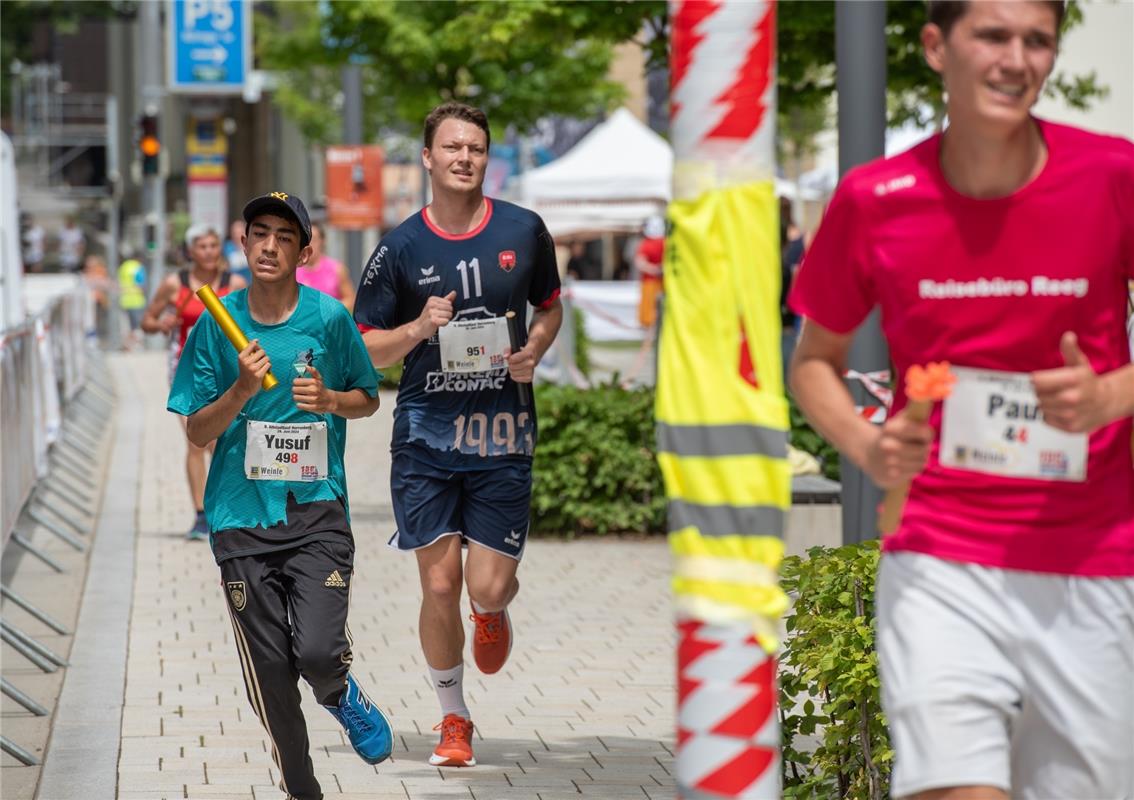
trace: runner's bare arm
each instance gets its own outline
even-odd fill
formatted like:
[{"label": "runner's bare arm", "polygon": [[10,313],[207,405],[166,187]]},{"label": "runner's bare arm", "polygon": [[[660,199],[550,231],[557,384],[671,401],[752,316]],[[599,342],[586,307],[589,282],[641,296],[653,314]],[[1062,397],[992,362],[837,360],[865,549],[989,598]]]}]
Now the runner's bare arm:
[{"label": "runner's bare arm", "polygon": [[790,381],[793,394],[801,409],[818,432],[865,472],[880,488],[890,488],[912,478],[924,468],[934,435],[933,427],[925,423],[916,422],[901,414],[891,417],[879,428],[856,414],[853,399],[841,379],[854,334],[839,334],[807,319],[793,359]]},{"label": "runner's bare arm", "polygon": [[372,398],[363,389],[352,389],[345,391],[336,391],[326,387],[319,372],[313,367],[309,367],[310,377],[298,378],[292,383],[293,399],[300,410],[316,413],[331,413],[347,419],[356,419],[370,416],[379,408],[380,398],[376,395]]},{"label": "runner's bare arm", "polygon": [[1055,428],[1072,433],[1088,433],[1116,420],[1134,415],[1134,363],[1103,374],[1096,373],[1079,347],[1075,334],[1068,332],[1061,337],[1060,348],[1066,366],[1032,373],[1032,380],[1045,422]]},{"label": "runner's bare arm", "polygon": [[522,383],[531,383],[535,368],[554,340],[562,323],[563,309],[560,301],[557,297],[546,309],[539,309],[534,313],[528,334],[528,341],[518,353],[510,354],[508,359],[509,373],[513,380]]},{"label": "runner's bare arm", "polygon": [[179,281],[175,274],[166,277],[162,282],[144,312],[140,327],[147,333],[168,333],[178,322],[175,315],[163,315],[163,311],[170,305],[177,292]]},{"label": "runner's bare arm", "polygon": [[270,360],[255,338],[238,356],[240,374],[237,379],[216,401],[200,409],[187,418],[187,435],[190,441],[199,447],[203,447],[220,436],[231,424],[244,406],[260,389],[263,377],[271,368]]},{"label": "runner's bare arm", "polygon": [[418,319],[389,330],[373,329],[365,331],[362,336],[372,362],[377,367],[382,368],[401,361],[408,353],[422,341],[429,339],[439,328],[445,325],[452,319],[456,292],[452,291],[444,297],[433,296],[429,298]]}]

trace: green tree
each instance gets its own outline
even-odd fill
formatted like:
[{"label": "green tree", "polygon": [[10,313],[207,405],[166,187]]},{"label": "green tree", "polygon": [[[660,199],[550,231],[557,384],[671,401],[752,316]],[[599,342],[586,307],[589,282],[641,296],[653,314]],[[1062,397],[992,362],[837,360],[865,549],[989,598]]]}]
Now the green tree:
[{"label": "green tree", "polygon": [[372,139],[380,130],[413,130],[432,106],[447,98],[469,102],[485,108],[498,132],[511,125],[525,130],[545,115],[590,116],[612,107],[624,96],[624,88],[607,78],[615,44],[636,38],[644,29],[664,27],[665,3],[660,0],[580,2],[533,0],[527,2],[427,1],[394,0],[390,2],[276,2],[257,7],[257,48],[262,66],[283,74],[276,99],[311,139],[327,142],[339,136],[339,114],[333,113],[339,92],[341,67],[349,62],[360,64],[364,78],[364,135]]},{"label": "green tree", "polygon": [[[814,115],[830,107],[830,99],[835,90],[835,10],[833,1],[783,0],[778,7],[778,98],[781,128],[789,128],[792,120],[814,120]],[[924,125],[941,122],[944,116],[944,100],[940,78],[926,65],[920,43],[920,31],[926,20],[925,3],[904,0],[889,0],[887,4],[887,64],[888,126],[899,127],[911,121]],[[1060,96],[1071,106],[1082,109],[1089,107],[1091,101],[1107,95],[1107,89],[1098,84],[1095,72],[1079,76],[1070,76],[1057,69],[1047,84],[1046,93],[1051,96]],[[1063,34],[1082,21],[1082,10],[1077,0],[1071,0],[1064,20]]]},{"label": "green tree", "polygon": [[[365,136],[372,139],[381,130],[409,130],[441,99],[458,99],[484,107],[499,130],[512,125],[524,130],[544,115],[590,116],[617,104],[625,90],[607,78],[614,44],[634,40],[645,49],[648,69],[667,64],[669,33],[665,0],[531,0],[516,2],[390,0],[386,2],[305,1],[257,4],[257,47],[262,66],[284,75],[276,98],[310,138],[327,143],[339,137],[338,103],[341,67],[350,60],[364,69]],[[777,12],[778,110],[782,157],[806,157],[815,134],[830,126],[831,98],[835,90],[835,0],[781,0]],[[945,110],[940,81],[925,63],[918,36],[925,21],[925,3],[890,0],[887,5],[888,72],[888,125],[895,128],[913,120],[924,125],[941,122]],[[1047,92],[1080,109],[1107,93],[1093,74],[1070,76],[1058,70],[1048,82]],[[1064,24],[1064,33],[1083,19],[1078,1],[1071,0]]]}]

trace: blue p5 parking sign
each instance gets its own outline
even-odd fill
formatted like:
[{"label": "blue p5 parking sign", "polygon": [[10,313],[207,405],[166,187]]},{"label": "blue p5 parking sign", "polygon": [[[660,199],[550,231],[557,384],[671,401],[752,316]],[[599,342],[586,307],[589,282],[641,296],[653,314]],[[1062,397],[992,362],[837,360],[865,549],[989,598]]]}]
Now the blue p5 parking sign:
[{"label": "blue p5 parking sign", "polygon": [[169,87],[171,91],[185,93],[220,94],[240,93],[251,66],[251,3],[246,0],[171,0],[168,7],[167,30],[169,34]]}]

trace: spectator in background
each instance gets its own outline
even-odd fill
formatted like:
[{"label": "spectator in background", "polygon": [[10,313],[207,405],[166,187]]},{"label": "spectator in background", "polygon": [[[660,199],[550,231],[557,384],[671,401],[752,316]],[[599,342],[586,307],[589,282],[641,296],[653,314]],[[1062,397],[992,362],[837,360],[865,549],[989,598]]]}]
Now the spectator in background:
[{"label": "spectator in background", "polygon": [[85,258],[82,270],[82,276],[91,293],[93,304],[93,319],[88,321],[88,335],[94,333],[101,340],[105,340],[108,330],[108,324],[110,305],[110,299],[113,287],[105,259],[98,255],[90,255]]},{"label": "spectator in background", "polygon": [[601,276],[601,267],[589,256],[586,241],[577,240],[570,243],[570,256],[567,266],[567,273],[573,278],[579,280],[595,280]]},{"label": "spectator in background", "polygon": [[60,231],[58,236],[59,244],[59,261],[62,271],[69,272],[77,272],[83,267],[83,259],[86,252],[86,241],[85,236],[77,224],[74,216],[68,215],[65,219],[64,227]]},{"label": "spectator in background", "polygon": [[42,270],[45,251],[45,233],[42,227],[37,224],[31,214],[23,214],[21,221],[21,231],[22,259],[25,272],[38,272]]},{"label": "spectator in background", "polygon": [[[187,228],[185,242],[191,261],[191,267],[169,275],[158,286],[143,315],[142,328],[146,333],[164,333],[170,335],[170,366],[169,377],[172,384],[181,353],[190,332],[206,309],[196,293],[203,285],[211,285],[219,297],[246,287],[247,283],[224,268],[219,232],[210,224],[200,223]],[[196,513],[195,521],[185,537],[191,540],[203,540],[208,538],[209,531],[204,510],[204,495],[207,473],[205,450],[213,447],[202,448],[187,439],[186,470],[189,489]]]},{"label": "spectator in background", "polygon": [[129,329],[123,344],[124,349],[131,350],[140,340],[140,328],[146,302],[144,287],[146,277],[144,264],[136,258],[133,248],[126,243],[119,248],[124,259],[118,268],[119,300],[119,307],[124,311],[129,323]]},{"label": "spectator in background", "polygon": [[642,239],[635,255],[634,263],[641,283],[641,293],[638,312],[639,323],[645,328],[652,328],[657,320],[657,307],[659,298],[663,290],[663,265],[665,237],[665,221],[659,216],[652,216],[644,223]]},{"label": "spectator in background", "polygon": [[243,247],[243,240],[245,229],[245,223],[241,218],[231,222],[229,237],[223,245],[223,255],[229,271],[232,275],[240,277],[246,282],[251,282],[251,273]]},{"label": "spectator in background", "polygon": [[779,200],[780,216],[781,282],[780,304],[782,327],[781,347],[783,368],[785,377],[793,354],[798,336],[799,319],[797,314],[788,306],[787,298],[796,273],[803,259],[805,249],[803,234],[794,221],[791,200],[782,196]]},{"label": "spectator in background", "polygon": [[325,240],[323,227],[321,223],[311,222],[311,255],[307,261],[299,266],[296,271],[296,278],[299,284],[314,288],[337,299],[344,304],[348,311],[353,311],[355,296],[355,288],[347,268],[340,262],[325,254],[324,249]]}]

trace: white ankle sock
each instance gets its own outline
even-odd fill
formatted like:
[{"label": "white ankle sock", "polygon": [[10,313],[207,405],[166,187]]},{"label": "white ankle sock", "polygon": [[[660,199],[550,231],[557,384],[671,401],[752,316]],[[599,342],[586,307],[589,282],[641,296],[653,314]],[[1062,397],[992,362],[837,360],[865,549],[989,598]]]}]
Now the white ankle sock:
[{"label": "white ankle sock", "polygon": [[480,605],[470,598],[470,603],[472,608],[475,613],[482,615],[488,613]]},{"label": "white ankle sock", "polygon": [[472,718],[463,697],[463,662],[455,667],[447,670],[439,670],[429,667],[430,680],[439,698],[443,715],[456,714],[467,720]]}]

